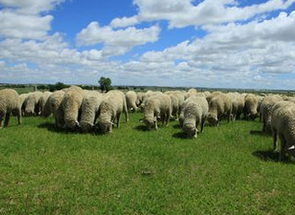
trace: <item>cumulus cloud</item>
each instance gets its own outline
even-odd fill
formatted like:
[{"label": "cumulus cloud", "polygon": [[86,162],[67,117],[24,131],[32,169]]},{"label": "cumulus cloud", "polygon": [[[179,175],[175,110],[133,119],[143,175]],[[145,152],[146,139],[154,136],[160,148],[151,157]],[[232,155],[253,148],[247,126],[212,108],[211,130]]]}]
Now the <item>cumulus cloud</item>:
[{"label": "cumulus cloud", "polygon": [[32,0],[0,0],[0,5],[5,7],[8,8],[16,10],[18,13],[33,14],[38,14],[42,12],[47,12],[53,9],[54,9],[55,6],[65,1],[66,0],[44,0],[40,1]]},{"label": "cumulus cloud", "polygon": [[123,54],[135,46],[141,45],[145,44],[149,42],[154,42],[158,40],[158,36],[160,32],[160,28],[156,25],[148,28],[138,29],[134,27],[129,27],[125,29],[121,29],[115,30],[109,26],[100,27],[98,22],[92,22],[77,35],[77,41],[78,45],[93,45],[102,43],[106,47],[104,47],[103,51],[106,56],[115,56]]},{"label": "cumulus cloud", "polygon": [[139,21],[137,16],[132,16],[134,17],[126,17],[120,18],[116,18],[111,21],[110,26],[115,27],[113,28],[124,27],[132,26],[138,23]]},{"label": "cumulus cloud", "polygon": [[139,8],[139,12],[138,16],[140,20],[152,21],[153,20],[167,20],[171,27],[175,27],[179,28],[192,25],[197,26],[201,26],[211,24],[218,24],[243,20],[247,20],[257,15],[272,11],[285,9],[292,5],[295,1],[295,0],[289,0],[285,1],[281,0],[271,0],[264,3],[243,7],[239,7],[239,3],[234,0],[222,0],[218,1],[212,0],[205,0],[196,5],[195,5],[193,0],[177,0],[173,1],[165,0],[160,1],[156,0],[144,1],[146,0],[134,0],[134,2]]}]

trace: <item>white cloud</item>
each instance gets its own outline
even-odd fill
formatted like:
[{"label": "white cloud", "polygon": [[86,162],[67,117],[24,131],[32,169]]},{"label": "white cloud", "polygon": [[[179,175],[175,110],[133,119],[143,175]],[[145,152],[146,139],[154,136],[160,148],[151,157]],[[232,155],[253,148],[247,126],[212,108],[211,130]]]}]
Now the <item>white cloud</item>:
[{"label": "white cloud", "polygon": [[35,39],[44,39],[45,36],[46,38],[47,33],[50,29],[50,24],[53,18],[51,15],[47,15],[42,17],[34,15],[24,14],[19,14],[14,11],[8,10],[1,10],[0,13],[0,37],[8,38],[12,38]]},{"label": "white cloud", "polygon": [[247,20],[257,15],[272,11],[285,9],[292,5],[295,1],[295,0],[289,0],[285,1],[281,0],[271,0],[264,3],[243,7],[239,7],[238,2],[234,0],[222,0],[218,1],[214,0],[205,0],[197,5],[192,4],[192,0],[174,0],[176,1],[164,0],[160,1],[156,0],[144,1],[146,0],[134,0],[134,2],[139,8],[138,19],[147,21],[160,20],[168,20],[170,27],[175,27],[179,28],[192,25],[198,26],[202,26],[210,24],[218,24],[243,20]]},{"label": "white cloud", "polygon": [[110,26],[116,28],[121,27],[125,27],[132,26],[138,23],[139,21],[137,16],[132,16],[134,17],[126,17],[120,18],[116,18],[111,21]]},{"label": "white cloud", "polygon": [[17,10],[18,13],[33,14],[38,14],[42,12],[47,12],[53,9],[54,9],[54,7],[62,2],[66,1],[64,0],[41,0],[43,1],[37,0],[0,0],[0,6],[2,6],[7,7],[12,9]]},{"label": "white cloud", "polygon": [[158,36],[160,32],[160,28],[156,25],[148,28],[141,29],[137,29],[133,27],[129,27],[124,29],[115,30],[109,26],[100,27],[98,22],[92,22],[77,35],[77,41],[78,45],[93,45],[102,43],[105,46],[103,50],[103,54],[107,56],[115,56],[123,54],[132,48],[139,45],[143,45],[149,42],[154,42],[158,40]]}]

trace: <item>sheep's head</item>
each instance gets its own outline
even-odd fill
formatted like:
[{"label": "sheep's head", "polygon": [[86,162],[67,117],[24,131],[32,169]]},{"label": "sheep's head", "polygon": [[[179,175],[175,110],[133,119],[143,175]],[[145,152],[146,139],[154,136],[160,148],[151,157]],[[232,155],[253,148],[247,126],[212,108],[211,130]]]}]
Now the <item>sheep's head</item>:
[{"label": "sheep's head", "polygon": [[197,133],[198,131],[196,127],[194,126],[184,124],[183,127],[183,131],[186,133],[187,137],[197,137]]},{"label": "sheep's head", "polygon": [[80,124],[80,126],[83,132],[87,132],[91,130],[93,128],[94,124],[89,122],[83,121],[81,121]]},{"label": "sheep's head", "polygon": [[154,127],[156,120],[157,122],[157,117],[152,117],[154,118],[145,118],[143,121],[147,127],[148,130],[150,130]]},{"label": "sheep's head", "polygon": [[74,129],[80,128],[80,125],[78,121],[73,119],[74,120],[68,120],[66,123],[65,127],[69,129],[76,130]]},{"label": "sheep's head", "polygon": [[214,116],[210,114],[209,114],[207,118],[208,121],[210,126],[217,126],[219,122],[216,116]]},{"label": "sheep's head", "polygon": [[104,133],[111,133],[112,131],[113,123],[108,121],[98,121],[98,125],[102,132],[102,133],[106,134]]}]

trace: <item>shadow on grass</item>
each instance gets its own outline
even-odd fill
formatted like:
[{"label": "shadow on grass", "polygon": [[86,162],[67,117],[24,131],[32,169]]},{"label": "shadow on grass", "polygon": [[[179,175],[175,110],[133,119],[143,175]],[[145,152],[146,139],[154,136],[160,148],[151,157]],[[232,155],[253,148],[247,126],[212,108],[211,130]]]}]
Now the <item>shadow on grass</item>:
[{"label": "shadow on grass", "polygon": [[[256,151],[252,153],[253,155],[263,161],[270,161],[279,162],[279,156],[279,152],[276,152],[272,150],[268,150],[266,151]],[[293,163],[294,165],[294,161],[293,161],[288,157],[286,157],[281,161],[280,162],[284,163],[289,164]]]},{"label": "shadow on grass", "polygon": [[181,129],[180,125],[178,124],[176,124],[172,126],[174,129]]},{"label": "shadow on grass", "polygon": [[183,131],[179,132],[178,132],[172,135],[174,138],[181,139],[189,139]]},{"label": "shadow on grass", "polygon": [[252,135],[263,136],[271,136],[269,135],[264,132],[260,130],[250,130],[250,134]]},{"label": "shadow on grass", "polygon": [[46,129],[51,132],[59,133],[70,134],[85,134],[100,135],[104,135],[104,133],[100,131],[97,127],[94,127],[91,131],[87,132],[82,132],[82,130],[81,129],[73,130],[67,129],[57,128],[54,123],[50,123],[46,122],[41,124],[40,125],[39,123],[38,128]]},{"label": "shadow on grass", "polygon": [[149,131],[145,125],[137,125],[139,126],[136,126],[133,128],[139,131]]}]

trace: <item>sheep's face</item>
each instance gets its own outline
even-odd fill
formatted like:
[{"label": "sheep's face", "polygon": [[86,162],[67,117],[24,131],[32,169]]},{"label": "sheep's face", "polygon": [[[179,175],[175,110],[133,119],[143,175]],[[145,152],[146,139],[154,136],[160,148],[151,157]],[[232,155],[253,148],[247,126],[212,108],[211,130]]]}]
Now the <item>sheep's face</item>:
[{"label": "sheep's face", "polygon": [[70,129],[74,129],[73,130],[80,127],[79,122],[76,120],[68,120],[66,124],[66,127]]},{"label": "sheep's face", "polygon": [[112,131],[112,129],[113,123],[109,122],[99,122],[99,126],[103,134],[104,133],[111,133]]},{"label": "sheep's face", "polygon": [[82,121],[81,123],[80,121],[80,126],[83,132],[87,132],[91,130],[92,129],[94,125],[91,123]]},{"label": "sheep's face", "polygon": [[155,125],[155,122],[157,119],[155,116],[154,118],[144,119],[143,121],[147,127],[149,129],[147,130],[151,130]]},{"label": "sheep's face", "polygon": [[208,121],[210,126],[217,126],[218,124],[218,119],[216,117],[209,114],[207,118]]},{"label": "sheep's face", "polygon": [[197,129],[193,126],[186,126],[184,125],[183,129],[187,136],[190,137],[197,137]]}]

